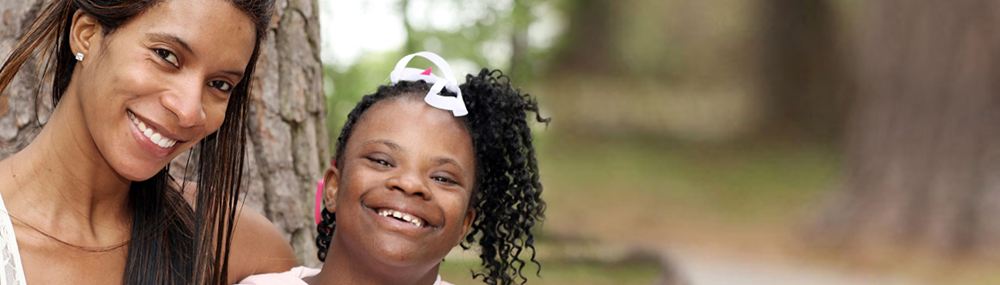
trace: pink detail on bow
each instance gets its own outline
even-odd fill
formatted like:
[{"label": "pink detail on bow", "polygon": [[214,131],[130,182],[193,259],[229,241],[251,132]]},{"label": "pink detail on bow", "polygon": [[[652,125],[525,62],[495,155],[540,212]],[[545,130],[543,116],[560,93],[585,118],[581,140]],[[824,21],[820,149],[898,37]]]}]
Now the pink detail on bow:
[{"label": "pink detail on bow", "polygon": [[421,75],[427,75],[427,76],[431,75],[432,68],[428,68],[428,69],[421,73]]}]

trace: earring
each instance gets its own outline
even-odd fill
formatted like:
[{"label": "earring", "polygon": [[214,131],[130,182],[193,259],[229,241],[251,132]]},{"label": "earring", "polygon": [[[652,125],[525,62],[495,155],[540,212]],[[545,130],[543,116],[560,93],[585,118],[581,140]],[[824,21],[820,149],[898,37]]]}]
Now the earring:
[{"label": "earring", "polygon": [[78,61],[83,61],[84,57],[84,54],[80,53],[76,53],[75,58]]}]

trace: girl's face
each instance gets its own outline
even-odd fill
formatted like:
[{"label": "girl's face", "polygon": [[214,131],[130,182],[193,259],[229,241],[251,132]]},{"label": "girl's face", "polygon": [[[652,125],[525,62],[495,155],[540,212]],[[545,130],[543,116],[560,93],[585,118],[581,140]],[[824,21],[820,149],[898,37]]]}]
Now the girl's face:
[{"label": "girl's face", "polygon": [[375,103],[358,121],[345,148],[342,173],[332,170],[328,174],[327,191],[336,191],[334,205],[329,209],[337,215],[337,226],[333,236],[332,247],[340,246],[353,260],[371,261],[394,268],[419,268],[425,270],[435,267],[454,246],[458,245],[467,232],[475,217],[475,213],[469,206],[475,179],[474,155],[471,138],[465,128],[450,112],[434,108],[418,99],[404,96]]},{"label": "girl's face", "polygon": [[76,128],[82,128],[74,140],[85,145],[92,140],[101,156],[118,173],[129,180],[138,181],[152,177],[176,156],[219,128],[223,122],[231,92],[242,79],[256,41],[253,22],[246,14],[227,1],[219,0],[168,0],[148,9],[108,35],[104,35],[92,17],[78,12],[70,35],[73,52],[85,54],[84,60],[77,63],[69,88],[75,97],[64,97],[63,101],[75,99],[83,118]]}]

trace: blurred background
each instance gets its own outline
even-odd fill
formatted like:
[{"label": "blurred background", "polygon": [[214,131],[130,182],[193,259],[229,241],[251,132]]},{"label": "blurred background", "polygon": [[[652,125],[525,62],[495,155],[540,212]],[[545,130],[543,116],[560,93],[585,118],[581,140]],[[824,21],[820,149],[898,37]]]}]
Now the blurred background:
[{"label": "blurred background", "polygon": [[[1000,2],[987,0],[702,0],[277,0],[276,16],[263,46],[249,112],[245,204],[266,215],[287,238],[304,264],[317,267],[313,205],[317,180],[329,165],[330,151],[348,112],[363,95],[386,83],[396,61],[405,54],[427,49],[446,57],[460,76],[486,67],[502,69],[522,91],[537,96],[551,124],[533,126],[548,210],[536,237],[540,276],[528,275],[530,284],[1000,284],[1000,204],[1000,24]],[[0,117],[0,158],[26,145],[47,117],[49,101],[36,106],[34,94],[44,93],[42,63],[30,62],[6,92],[11,110]],[[0,0],[0,54],[7,54],[46,1],[40,0]],[[442,265],[443,278],[456,284],[476,284],[469,273],[481,264],[474,253],[455,250]]]},{"label": "blurred background", "polygon": [[[333,138],[357,100],[387,81],[394,63],[405,54],[428,49],[447,58],[460,77],[484,67],[501,69],[525,92],[538,96],[550,126],[535,125],[536,143],[548,207],[538,246],[542,277],[528,276],[532,284],[1000,284],[996,249],[1000,241],[1000,121],[998,117],[996,18],[1000,4],[989,1],[718,0],[704,1],[660,0],[397,0],[320,0],[321,53],[329,135]],[[473,285],[469,271],[479,266],[477,256],[455,252],[443,264],[445,280]]]}]

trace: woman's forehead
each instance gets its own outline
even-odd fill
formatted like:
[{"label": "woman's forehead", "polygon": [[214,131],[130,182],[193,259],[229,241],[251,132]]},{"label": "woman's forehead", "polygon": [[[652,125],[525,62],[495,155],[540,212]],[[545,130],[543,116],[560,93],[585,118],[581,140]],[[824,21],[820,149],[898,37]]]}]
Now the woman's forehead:
[{"label": "woman's forehead", "polygon": [[182,48],[191,52],[196,58],[222,61],[232,61],[227,64],[244,67],[252,54],[256,39],[255,25],[250,17],[227,0],[169,0],[160,3],[141,14],[120,28],[119,32],[129,32],[143,39],[166,39],[177,40]]}]

